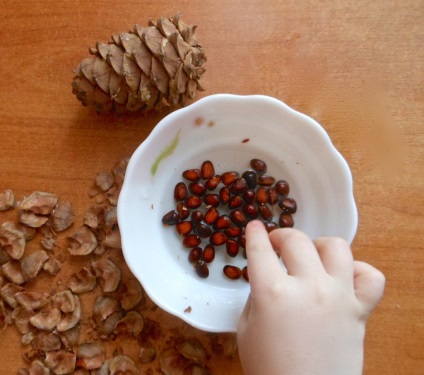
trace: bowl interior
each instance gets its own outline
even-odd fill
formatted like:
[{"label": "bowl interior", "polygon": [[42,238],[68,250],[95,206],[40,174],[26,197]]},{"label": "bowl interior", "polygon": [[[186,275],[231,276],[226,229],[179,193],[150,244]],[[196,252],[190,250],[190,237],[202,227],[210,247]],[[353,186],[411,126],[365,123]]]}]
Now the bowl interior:
[{"label": "bowl interior", "polygon": [[203,99],[186,108],[176,111],[161,121],[131,158],[118,206],[118,216],[125,258],[135,276],[140,280],[149,296],[161,307],[199,328],[209,331],[235,331],[239,317],[249,292],[249,284],[243,280],[231,281],[223,275],[222,269],[225,264],[246,265],[246,260],[240,255],[235,258],[228,257],[224,246],[218,248],[215,260],[210,266],[210,276],[206,279],[200,279],[187,259],[189,250],[183,247],[181,238],[172,227],[166,227],[161,224],[162,215],[175,208],[173,192],[176,183],[183,180],[181,174],[185,169],[198,168],[204,160],[212,160],[217,173],[231,170],[242,171],[249,169],[249,161],[253,158],[260,158],[268,164],[268,173],[279,179],[286,179],[290,185],[290,196],[298,202],[298,212],[294,215],[295,227],[305,232],[312,238],[324,235],[340,236],[351,242],[356,231],[357,219],[352,192],[351,174],[345,161],[334,147],[322,127],[311,119],[291,109],[276,99],[261,96],[243,97],[228,95],[215,95]]}]

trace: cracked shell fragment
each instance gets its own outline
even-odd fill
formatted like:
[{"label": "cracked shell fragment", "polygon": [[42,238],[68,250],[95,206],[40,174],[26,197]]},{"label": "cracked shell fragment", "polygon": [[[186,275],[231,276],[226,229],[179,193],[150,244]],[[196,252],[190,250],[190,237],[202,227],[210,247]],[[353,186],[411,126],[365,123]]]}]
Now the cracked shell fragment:
[{"label": "cracked shell fragment", "polygon": [[55,207],[51,216],[52,224],[53,229],[57,232],[61,232],[68,228],[73,224],[75,216],[71,205],[69,201],[61,201]]},{"label": "cracked shell fragment", "polygon": [[34,214],[47,215],[51,214],[58,201],[58,197],[57,195],[46,192],[35,191],[29,196],[25,198],[19,203],[19,207],[21,210],[34,212]]},{"label": "cracked shell fragment", "polygon": [[61,318],[61,312],[56,308],[45,308],[34,315],[30,319],[30,323],[35,327],[41,330],[50,331],[54,330],[58,324]]},{"label": "cracked shell fragment", "polygon": [[138,375],[140,374],[138,370],[135,365],[134,361],[130,358],[124,355],[119,355],[112,358],[109,363],[109,367],[110,375],[117,375],[121,374],[132,375]]},{"label": "cracked shell fragment", "polygon": [[58,332],[63,332],[75,327],[80,321],[81,319],[81,305],[78,296],[74,295],[73,295],[75,307],[73,311],[65,314],[64,315],[58,324],[56,328]]},{"label": "cracked shell fragment", "polygon": [[79,346],[77,352],[77,359],[76,366],[85,369],[89,370],[93,370],[101,368],[106,358],[105,353],[105,349],[103,345],[99,343],[93,342],[91,343],[84,343]]},{"label": "cracked shell fragment", "polygon": [[96,284],[96,276],[92,274],[88,268],[83,268],[76,273],[72,274],[68,283],[69,288],[71,289],[73,293],[79,294],[91,291],[95,288]]},{"label": "cracked shell fragment", "polygon": [[49,303],[50,297],[49,293],[41,292],[35,292],[27,291],[23,290],[23,291],[16,293],[14,297],[19,304],[24,307],[28,309],[35,310],[39,309],[45,306]]},{"label": "cracked shell fragment", "polygon": [[87,255],[94,251],[98,244],[98,242],[93,232],[86,226],[83,226],[73,233],[71,237],[67,237],[68,243],[68,250],[71,255]]},{"label": "cracked shell fragment", "polygon": [[64,375],[73,373],[75,369],[76,360],[76,356],[74,353],[63,350],[57,350],[59,351],[46,352],[45,364],[54,374],[59,375]]},{"label": "cracked shell fragment", "polygon": [[143,316],[139,313],[135,311],[129,311],[126,316],[117,322],[115,326],[114,332],[119,335],[131,335],[137,337],[142,331],[144,327],[144,320]]},{"label": "cracked shell fragment", "polygon": [[69,313],[74,311],[76,307],[76,305],[74,295],[71,291],[67,290],[65,290],[55,294],[52,299],[53,305],[53,306],[57,308],[64,313]]},{"label": "cracked shell fragment", "polygon": [[2,225],[0,228],[0,247],[4,249],[11,258],[15,259],[19,259],[23,256],[25,249],[25,245],[26,243],[24,233],[20,231],[13,229],[7,227]]},{"label": "cracked shell fragment", "polygon": [[14,207],[14,203],[15,203],[14,199],[14,195],[11,189],[7,189],[0,192],[0,211],[4,211],[10,209]]},{"label": "cracked shell fragment", "polygon": [[121,279],[121,270],[111,261],[107,259],[103,259],[92,263],[92,268],[96,277],[100,280],[100,284],[104,292],[112,292],[116,290]]},{"label": "cracked shell fragment", "polygon": [[48,254],[43,250],[37,250],[21,259],[21,267],[23,275],[26,281],[29,281],[35,279],[39,272],[42,268],[44,264],[49,258]]}]

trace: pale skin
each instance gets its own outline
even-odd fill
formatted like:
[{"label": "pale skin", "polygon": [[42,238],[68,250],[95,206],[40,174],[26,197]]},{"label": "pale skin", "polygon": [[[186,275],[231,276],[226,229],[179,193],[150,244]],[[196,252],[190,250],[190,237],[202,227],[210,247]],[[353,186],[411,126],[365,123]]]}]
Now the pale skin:
[{"label": "pale skin", "polygon": [[[240,357],[245,375],[358,375],[362,373],[363,361],[363,349],[366,321],[383,294],[385,279],[382,273],[367,263],[355,261],[348,243],[340,238],[332,237],[323,237],[312,240],[298,230],[286,228],[275,230],[268,234],[260,221],[250,221],[246,228],[248,266],[251,292],[239,322],[237,333]],[[277,254],[281,257],[287,271],[282,266]]]}]

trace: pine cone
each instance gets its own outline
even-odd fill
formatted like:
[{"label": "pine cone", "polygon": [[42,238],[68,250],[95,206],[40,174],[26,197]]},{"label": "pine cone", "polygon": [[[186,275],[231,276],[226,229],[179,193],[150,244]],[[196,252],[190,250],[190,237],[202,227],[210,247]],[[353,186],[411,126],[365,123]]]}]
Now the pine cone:
[{"label": "pine cone", "polygon": [[127,33],[112,36],[112,40],[106,44],[98,42],[95,48],[91,47],[89,51],[93,56],[84,59],[74,71],[76,75],[72,83],[73,92],[84,106],[89,105],[94,105],[98,113],[108,112],[112,110],[120,113],[140,110],[146,112],[152,109],[159,111],[165,106],[184,105],[185,98],[193,99],[196,95],[197,90],[204,91],[200,79],[205,70],[202,66],[206,59],[205,53],[197,41],[195,31],[197,26],[185,24],[178,14],[168,19],[160,18],[156,23],[150,19],[147,29],[137,25]]}]

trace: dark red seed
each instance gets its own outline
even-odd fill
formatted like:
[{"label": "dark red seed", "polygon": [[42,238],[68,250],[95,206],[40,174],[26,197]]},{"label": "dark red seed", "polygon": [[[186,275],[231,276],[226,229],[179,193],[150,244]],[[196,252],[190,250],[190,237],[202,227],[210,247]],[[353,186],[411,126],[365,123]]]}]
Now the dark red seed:
[{"label": "dark red seed", "polygon": [[256,201],[261,204],[263,204],[267,203],[269,199],[269,195],[267,189],[261,186],[257,188],[256,195]]},{"label": "dark red seed", "polygon": [[260,175],[266,173],[267,169],[267,166],[265,162],[259,159],[252,159],[250,162],[250,166]]},{"label": "dark red seed", "polygon": [[219,192],[219,196],[220,198],[221,204],[227,204],[230,198],[230,192],[229,187],[225,186],[226,187],[222,187]]},{"label": "dark red seed", "polygon": [[240,207],[244,202],[242,197],[238,195],[231,197],[228,203],[228,207],[231,209],[234,209]]},{"label": "dark red seed", "polygon": [[196,247],[192,249],[191,250],[188,256],[188,258],[189,262],[194,264],[195,263],[199,260],[201,259],[202,254],[202,250],[200,247]]},{"label": "dark red seed", "polygon": [[284,228],[287,227],[293,227],[294,225],[294,221],[291,215],[289,214],[281,213],[279,219],[279,223],[280,227]]},{"label": "dark red seed", "polygon": [[212,231],[211,227],[206,224],[201,222],[194,225],[193,232],[196,235],[202,238],[209,238],[212,233]]},{"label": "dark red seed", "polygon": [[256,192],[254,190],[250,189],[249,189],[243,193],[243,199],[246,201],[244,202],[250,203],[254,201],[256,197]]},{"label": "dark red seed", "polygon": [[265,222],[264,225],[268,233],[269,233],[274,230],[278,228],[278,225],[274,222]]},{"label": "dark red seed", "polygon": [[226,265],[223,269],[224,274],[230,279],[235,280],[240,278],[242,274],[241,270],[238,267],[230,265]]},{"label": "dark red seed", "polygon": [[235,171],[228,171],[230,172],[226,172],[221,175],[221,180],[224,185],[228,186],[232,184],[239,176],[239,173]]},{"label": "dark red seed", "polygon": [[225,232],[226,236],[230,238],[237,238],[242,233],[242,229],[240,227],[236,226],[232,226],[227,228],[226,228],[224,232]]},{"label": "dark red seed", "polygon": [[174,199],[177,201],[182,201],[186,199],[188,195],[188,192],[187,187],[184,182],[180,182],[178,183],[177,183],[174,189]]},{"label": "dark red seed", "polygon": [[282,209],[283,213],[292,214],[296,213],[297,209],[297,204],[295,200],[291,198],[285,198],[279,202],[279,207]]},{"label": "dark red seed", "polygon": [[212,162],[208,160],[202,163],[200,170],[200,174],[201,178],[205,180],[209,179],[214,176],[215,172],[215,170]]},{"label": "dark red seed", "polygon": [[198,181],[200,178],[200,170],[198,169],[188,169],[183,172],[182,175],[184,178],[190,181]]},{"label": "dark red seed", "polygon": [[177,205],[177,211],[179,215],[181,221],[187,219],[190,213],[189,209],[187,207],[183,202],[179,202]]},{"label": "dark red seed", "polygon": [[226,243],[226,250],[228,255],[232,257],[238,256],[237,255],[239,251],[239,245],[237,241],[233,239],[228,239]]},{"label": "dark red seed", "polygon": [[202,254],[202,258],[206,263],[210,263],[214,260],[215,256],[215,249],[213,245],[211,244],[207,244],[204,249]]},{"label": "dark red seed", "polygon": [[220,175],[216,175],[212,177],[205,182],[205,185],[208,190],[214,190],[218,185],[221,181],[221,177]]},{"label": "dark red seed", "polygon": [[240,195],[244,193],[249,188],[247,184],[245,179],[242,177],[237,179],[236,179],[230,187],[230,192],[235,195]]},{"label": "dark red seed", "polygon": [[247,223],[246,218],[242,211],[238,209],[235,210],[234,210],[230,213],[230,217],[234,224],[238,225],[239,226],[245,226]]},{"label": "dark red seed", "polygon": [[248,282],[249,282],[248,267],[246,266],[241,270],[243,278]]},{"label": "dark red seed", "polygon": [[194,209],[200,207],[202,203],[202,199],[199,197],[195,195],[190,195],[185,201],[186,206],[190,209]]},{"label": "dark red seed", "polygon": [[272,205],[277,204],[279,200],[279,196],[277,192],[274,187],[270,187],[268,190],[269,200],[268,198],[268,203]]},{"label": "dark red seed", "polygon": [[201,242],[200,238],[194,234],[189,234],[184,237],[183,242],[184,247],[189,248],[193,248],[199,246]]},{"label": "dark red seed", "polygon": [[256,172],[251,170],[246,170],[242,175],[242,176],[246,181],[247,184],[250,189],[255,189],[257,185],[257,174]]},{"label": "dark red seed", "polygon": [[205,194],[203,197],[203,199],[204,203],[208,206],[218,207],[220,203],[220,199],[219,195],[215,194]]},{"label": "dark red seed", "polygon": [[214,227],[216,230],[220,230],[228,228],[231,226],[232,222],[230,218],[227,214],[223,214],[217,219],[214,225]]},{"label": "dark red seed", "polygon": [[198,210],[194,210],[196,211],[192,211],[191,217],[191,221],[194,223],[198,223],[202,221],[204,217],[204,213]]},{"label": "dark red seed", "polygon": [[207,265],[203,260],[199,260],[196,264],[195,268],[197,275],[203,278],[207,278],[209,275],[209,270]]},{"label": "dark red seed", "polygon": [[204,195],[206,191],[206,187],[203,183],[199,182],[193,182],[189,184],[189,191],[198,196],[202,196]]},{"label": "dark red seed", "polygon": [[262,175],[258,177],[258,184],[264,186],[270,186],[274,184],[275,182],[275,178],[271,176],[267,175]]},{"label": "dark red seed", "polygon": [[222,232],[214,232],[210,237],[210,242],[212,245],[219,246],[224,244],[227,240],[227,239],[226,235]]},{"label": "dark red seed", "polygon": [[210,207],[207,211],[204,217],[204,221],[209,225],[211,225],[215,223],[219,217],[220,215],[218,210],[214,207]]},{"label": "dark red seed", "polygon": [[241,248],[242,247],[244,250],[246,247],[246,238],[244,234],[238,237],[238,242]]},{"label": "dark red seed", "polygon": [[176,224],[176,229],[179,234],[184,236],[191,232],[191,231],[193,227],[192,223],[189,221],[180,221],[180,222]]},{"label": "dark red seed", "polygon": [[275,189],[280,196],[286,197],[289,193],[290,190],[288,182],[284,180],[280,180],[275,183]]},{"label": "dark red seed", "polygon": [[258,210],[256,205],[252,203],[248,203],[243,206],[243,211],[246,216],[253,219],[258,217]]},{"label": "dark red seed", "polygon": [[174,225],[178,223],[179,219],[179,215],[177,211],[176,210],[172,210],[163,216],[162,221],[163,224],[166,225]]},{"label": "dark red seed", "polygon": [[258,208],[260,214],[264,220],[268,221],[272,220],[273,216],[273,211],[271,207],[267,204],[260,204]]}]

